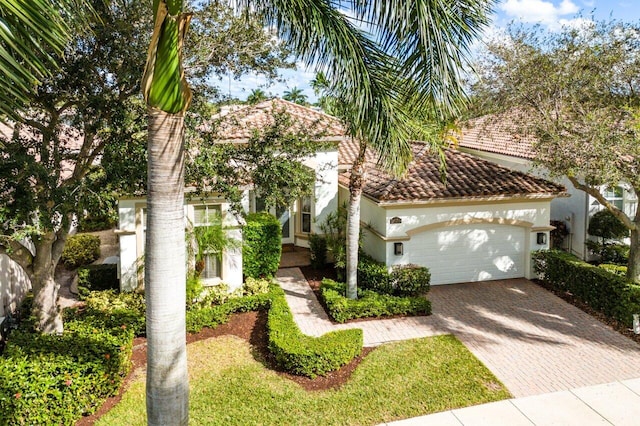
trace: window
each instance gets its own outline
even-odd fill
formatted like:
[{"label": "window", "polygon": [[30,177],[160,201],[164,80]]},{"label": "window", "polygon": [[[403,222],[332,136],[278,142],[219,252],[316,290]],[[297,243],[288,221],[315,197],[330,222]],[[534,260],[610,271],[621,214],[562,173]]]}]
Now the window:
[{"label": "window", "polygon": [[[194,223],[196,238],[198,245],[207,245],[210,238],[214,238],[216,233],[204,232],[207,227],[219,225],[219,221],[214,220],[216,216],[221,217],[221,205],[199,205],[194,207]],[[198,249],[198,254],[196,260],[196,269],[201,271],[200,275],[202,279],[207,280],[221,278],[221,257],[222,253],[211,250],[204,247],[202,251]]]},{"label": "window", "polygon": [[300,206],[301,220],[301,231],[304,233],[311,233],[312,211],[312,201],[310,196],[305,196],[301,198]]},{"label": "window", "polygon": [[604,193],[604,197],[612,204],[617,208],[624,211],[624,189],[619,186],[615,187],[610,187],[606,189]]}]

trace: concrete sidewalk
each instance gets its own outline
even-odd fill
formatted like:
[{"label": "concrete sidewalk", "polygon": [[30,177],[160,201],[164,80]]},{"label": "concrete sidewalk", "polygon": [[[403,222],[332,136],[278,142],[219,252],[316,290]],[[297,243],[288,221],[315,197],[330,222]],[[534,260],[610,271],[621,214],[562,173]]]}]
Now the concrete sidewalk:
[{"label": "concrete sidewalk", "polygon": [[533,396],[502,401],[459,409],[398,421],[382,424],[388,426],[501,426],[537,425],[580,426],[602,425],[631,426],[640,424],[640,379],[629,380]]}]

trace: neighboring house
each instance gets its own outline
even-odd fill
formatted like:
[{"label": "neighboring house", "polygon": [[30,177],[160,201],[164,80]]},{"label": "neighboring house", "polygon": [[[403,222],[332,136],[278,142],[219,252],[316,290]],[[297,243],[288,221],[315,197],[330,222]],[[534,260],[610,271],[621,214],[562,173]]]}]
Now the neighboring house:
[{"label": "neighboring house", "polygon": [[[396,180],[377,167],[372,156],[367,161],[368,172],[361,208],[365,252],[390,266],[411,263],[429,267],[432,274],[432,284],[441,284],[532,276],[530,252],[548,247],[550,226],[550,202],[565,192],[562,186],[453,150],[447,150],[447,183],[443,184],[440,178],[438,157],[428,153],[426,145],[413,143],[415,157],[404,177]],[[317,176],[314,195],[297,201],[287,209],[272,211],[281,221],[283,228],[283,243],[307,248],[309,235],[320,232],[320,225],[331,212],[348,199],[348,172],[358,148],[356,142],[344,136],[344,130],[336,119],[308,108],[281,100],[273,100],[227,112],[219,133],[222,143],[246,143],[253,128],[258,129],[269,123],[271,108],[285,108],[300,127],[323,123],[326,131],[323,143],[315,154],[303,163],[314,170]],[[143,282],[139,267],[144,251],[145,198],[120,200],[120,267],[121,287],[126,290],[135,288]],[[224,253],[220,262],[211,266],[210,283],[222,281],[235,288],[242,284],[241,253],[237,250]],[[185,210],[187,218],[197,227],[205,209],[217,209],[230,226],[238,225],[225,200],[213,196],[207,200],[191,199],[186,195]],[[245,191],[243,206],[249,212],[264,210],[259,195],[251,187]]]},{"label": "neighboring house", "polygon": [[[307,247],[309,235],[320,231],[318,225],[324,222],[328,214],[336,210],[338,205],[338,145],[344,138],[344,129],[336,119],[320,112],[281,99],[275,99],[225,112],[217,133],[221,143],[246,144],[254,132],[272,123],[274,110],[286,109],[296,125],[302,128],[323,130],[323,136],[320,140],[319,149],[314,155],[304,160],[304,164],[317,173],[313,196],[300,199],[287,208],[271,208],[270,212],[280,219],[282,226],[282,244]],[[132,290],[142,285],[141,267],[144,251],[146,198],[120,199],[119,206],[120,262],[119,271],[121,290]],[[242,286],[242,261],[241,250],[227,250],[218,261],[211,257],[204,270],[205,283],[212,284],[223,281],[233,289]],[[204,225],[201,221],[206,210],[215,210],[222,214],[224,223],[230,227],[238,227],[238,220],[229,210],[229,204],[214,193],[206,201],[196,197],[190,198],[188,189],[185,201],[185,212],[187,220],[195,226]],[[246,212],[265,211],[265,205],[259,194],[252,187],[244,190],[243,207]],[[234,231],[235,237],[240,238],[239,229]]]},{"label": "neighboring house", "polygon": [[[451,149],[445,151],[447,167],[446,183],[442,182],[438,157],[430,153],[426,144],[412,143],[414,157],[404,177],[395,179],[379,168],[369,158],[361,208],[361,221],[364,237],[363,247],[365,252],[390,266],[410,263],[429,267],[433,285],[533,276],[530,252],[548,247],[550,225],[549,208],[551,200],[564,194],[564,187]],[[346,141],[340,147],[340,163],[347,168],[357,152],[357,144]],[[348,200],[349,171],[340,176],[340,200]]]},{"label": "neighboring house", "polygon": [[[459,150],[509,168],[515,170],[531,173],[543,177],[548,177],[548,170],[540,167],[534,167],[533,162],[534,155],[533,146],[534,139],[530,136],[518,136],[516,129],[507,122],[486,116],[469,121],[462,130],[462,136],[459,140]],[[569,197],[556,198],[551,203],[551,209],[550,216],[551,220],[564,222],[569,232],[562,248],[567,250],[583,259],[590,260],[590,255],[585,243],[588,238],[588,224],[590,216],[604,207],[597,200],[584,192],[576,189],[566,177],[554,179],[566,187]],[[634,194],[622,184],[613,188],[603,186],[601,190],[606,199],[621,209],[629,216],[634,216],[637,206],[637,200]]]}]

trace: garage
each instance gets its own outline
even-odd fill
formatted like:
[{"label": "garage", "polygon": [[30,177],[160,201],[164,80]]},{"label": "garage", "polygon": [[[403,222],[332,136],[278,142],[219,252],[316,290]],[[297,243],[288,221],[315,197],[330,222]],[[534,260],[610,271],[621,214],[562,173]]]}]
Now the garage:
[{"label": "garage", "polygon": [[407,247],[412,247],[408,251],[406,260],[410,263],[426,266],[431,270],[432,285],[525,277],[525,229],[517,226],[498,225],[490,223],[484,224],[450,226],[424,232],[413,237]]}]

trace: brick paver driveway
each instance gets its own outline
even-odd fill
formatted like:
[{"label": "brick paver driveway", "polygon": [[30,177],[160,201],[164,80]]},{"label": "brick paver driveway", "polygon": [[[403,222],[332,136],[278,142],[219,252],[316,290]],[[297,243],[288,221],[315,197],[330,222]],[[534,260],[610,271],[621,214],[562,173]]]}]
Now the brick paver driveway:
[{"label": "brick paver driveway", "polygon": [[437,286],[433,286],[429,295],[434,310],[431,316],[384,319],[336,325],[330,321],[298,268],[279,269],[277,276],[296,321],[302,332],[309,335],[318,336],[333,330],[349,328],[363,328],[365,347],[393,341],[445,334],[454,334],[503,382],[516,398],[629,379],[640,378],[640,345],[614,331],[587,314],[526,279],[521,279]]},{"label": "brick paver driveway", "polygon": [[604,325],[592,317],[529,281],[524,279],[439,286],[432,287],[429,297],[433,306],[433,319],[438,323],[437,327],[454,334],[505,384],[515,397],[526,396],[640,377],[640,346]]}]

